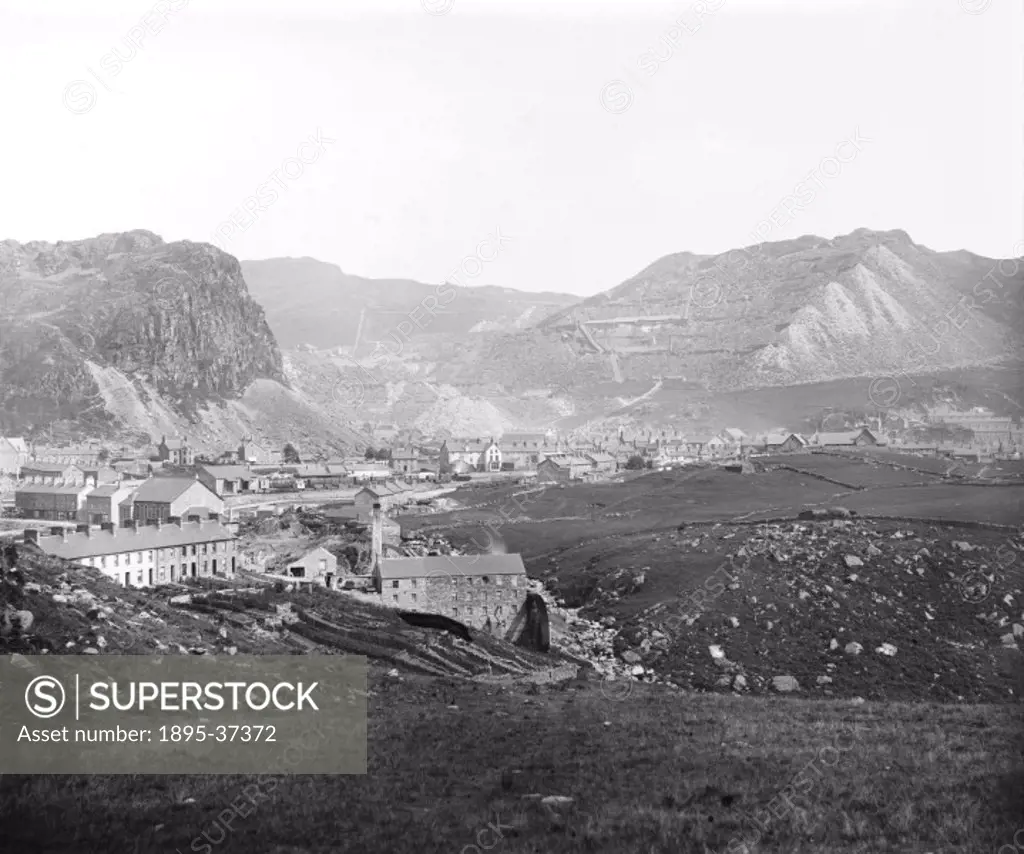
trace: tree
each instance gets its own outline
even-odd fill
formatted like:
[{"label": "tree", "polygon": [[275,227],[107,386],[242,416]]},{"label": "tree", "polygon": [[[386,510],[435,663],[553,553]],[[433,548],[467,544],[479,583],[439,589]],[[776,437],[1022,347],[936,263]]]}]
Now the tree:
[{"label": "tree", "polygon": [[625,464],[625,469],[630,470],[640,470],[645,467],[643,458],[639,455],[631,455]]},{"label": "tree", "polygon": [[371,461],[376,459],[377,451],[368,445],[364,455],[366,460]]},{"label": "tree", "polygon": [[382,448],[376,452],[376,459],[379,461],[388,461],[392,458],[392,453],[390,449]]},{"label": "tree", "polygon": [[290,443],[286,443],[282,451],[282,455],[284,463],[289,464],[300,464],[301,460],[298,452],[294,446]]}]

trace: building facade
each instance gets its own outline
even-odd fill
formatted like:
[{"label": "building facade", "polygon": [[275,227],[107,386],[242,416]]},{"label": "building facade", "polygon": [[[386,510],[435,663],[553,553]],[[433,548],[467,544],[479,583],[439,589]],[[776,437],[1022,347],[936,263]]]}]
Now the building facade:
[{"label": "building facade", "polygon": [[86,497],[90,491],[90,487],[79,485],[28,484],[15,491],[15,506],[21,518],[71,522],[82,521]]},{"label": "building facade", "polygon": [[385,558],[379,561],[373,579],[384,604],[406,610],[444,615],[477,629],[500,635],[507,631],[525,601],[527,592],[527,576],[519,554],[488,554],[490,555]]},{"label": "building facade", "polygon": [[222,514],[224,510],[224,500],[197,479],[169,477],[153,477],[138,486],[134,496],[133,507],[133,519],[142,524],[159,520],[165,522],[174,517],[180,518],[186,515],[189,509],[195,507],[203,507],[216,514]]},{"label": "building facade", "polygon": [[35,544],[47,554],[96,568],[108,577],[125,587],[150,587],[187,578],[229,576],[239,569],[237,538],[216,519],[204,520],[193,519],[185,522],[160,523],[142,526],[130,520],[121,527],[106,522],[97,532],[82,524],[75,533],[51,531],[47,536],[33,530],[25,531],[25,542]]},{"label": "building facade", "polygon": [[157,455],[159,459],[175,466],[190,466],[194,464],[194,451],[189,445],[186,437],[173,437],[168,439],[165,435],[157,446]]}]

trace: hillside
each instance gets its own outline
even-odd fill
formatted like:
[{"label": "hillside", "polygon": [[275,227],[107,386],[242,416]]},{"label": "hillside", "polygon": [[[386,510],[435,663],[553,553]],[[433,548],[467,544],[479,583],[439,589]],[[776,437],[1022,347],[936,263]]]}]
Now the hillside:
[{"label": "hillside", "polygon": [[[726,422],[757,430],[784,424],[797,430],[827,407],[852,413],[853,420],[878,411],[868,392],[873,377],[900,375],[900,399],[892,406],[919,413],[941,401],[990,404],[998,412],[1019,412],[1021,377],[1024,270],[1017,261],[1000,262],[964,252],[936,252],[914,243],[905,233],[861,230],[831,240],[810,236],[706,257],[685,252],[659,259],[622,284],[602,294],[552,310],[536,321],[510,323],[504,314],[497,330],[455,336],[438,333],[462,322],[445,313],[405,341],[395,327],[421,299],[408,282],[396,289],[395,315],[366,313],[357,366],[349,349],[306,351],[294,360],[318,364],[316,371],[345,376],[372,417],[476,434],[494,432],[497,426],[528,428],[549,424],[569,429],[588,421],[597,426],[674,426],[692,432],[721,428]],[[318,296],[315,307],[321,312],[349,312],[348,305],[365,305],[366,296],[333,310],[327,296]],[[317,288],[341,288],[342,274],[333,268]],[[461,290],[450,310],[468,305]],[[300,298],[294,310],[312,316]],[[323,265],[303,259],[314,271]]]},{"label": "hillside", "polygon": [[267,440],[345,449],[364,441],[336,408],[307,400],[290,386],[280,350],[261,307],[251,297],[237,259],[210,245],[187,242],[166,243],[153,233],[139,230],[75,241],[18,243],[9,240],[0,243],[0,404],[4,431],[38,436],[51,429],[62,434],[137,438],[141,435],[186,434],[200,448],[223,450],[245,435],[260,435]]},{"label": "hillside", "polygon": [[433,315],[421,310],[420,327],[413,327],[410,336],[462,336],[472,333],[500,332],[532,325],[552,313],[576,302],[577,298],[566,294],[525,292],[493,286],[460,287],[455,285],[432,285],[404,279],[371,279],[344,273],[338,266],[307,257],[241,261],[242,270],[254,298],[265,308],[269,325],[285,349],[304,344],[315,348],[352,347],[360,343],[356,356],[370,355],[375,342],[382,340],[393,354],[405,338],[392,339],[397,323],[409,319],[409,314],[431,296],[436,303]]},{"label": "hillside", "polygon": [[[1020,356],[1019,322],[1023,316],[1024,271],[1015,260],[1003,263],[965,253],[939,253],[914,243],[904,232],[877,232],[861,229],[832,240],[811,236],[703,257],[685,253],[661,258],[618,286],[542,321],[532,338],[546,342],[563,341],[579,354],[618,358],[618,371],[624,379],[676,376],[698,379],[715,390],[789,385],[884,373],[921,372],[995,362]],[[494,355],[504,362],[537,342],[523,338],[518,349]],[[972,311],[960,300],[972,294],[977,307]]]}]

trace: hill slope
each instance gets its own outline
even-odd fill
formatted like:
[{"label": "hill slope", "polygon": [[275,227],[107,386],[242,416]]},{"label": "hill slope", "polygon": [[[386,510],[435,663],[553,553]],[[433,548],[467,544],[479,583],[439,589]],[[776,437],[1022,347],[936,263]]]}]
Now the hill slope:
[{"label": "hill slope", "polygon": [[185,241],[168,244],[151,232],[141,230],[67,242],[0,242],[0,410],[4,431],[37,435],[57,424],[63,433],[98,435],[185,433],[200,447],[221,448],[250,433],[273,441],[297,441],[341,448],[362,441],[338,410],[306,399],[290,387],[281,353],[260,306],[251,298],[238,260],[213,246]]},{"label": "hill slope", "polygon": [[[420,321],[423,327],[412,330],[418,335],[463,335],[468,333],[501,331],[533,324],[551,313],[576,302],[578,298],[565,294],[524,292],[495,286],[461,287],[453,285],[432,285],[404,279],[371,279],[347,274],[335,265],[306,257],[242,261],[242,270],[254,297],[265,307],[270,325],[284,348],[305,344],[319,348],[356,345],[357,339],[365,345],[359,352],[370,353],[374,342],[388,339],[397,325],[428,297],[433,296],[438,304],[433,315],[424,314]],[[389,342],[392,352],[397,345]]]}]

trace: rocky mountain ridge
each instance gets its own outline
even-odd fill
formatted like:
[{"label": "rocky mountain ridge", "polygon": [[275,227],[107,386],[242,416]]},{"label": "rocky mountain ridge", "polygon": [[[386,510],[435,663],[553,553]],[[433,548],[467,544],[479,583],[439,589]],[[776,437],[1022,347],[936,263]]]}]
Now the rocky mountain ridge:
[{"label": "rocky mountain ridge", "polygon": [[229,446],[241,436],[255,434],[280,442],[313,438],[343,447],[360,439],[337,414],[305,400],[290,387],[282,356],[260,305],[250,295],[238,260],[215,247],[186,241],[167,243],[150,231],[139,230],[74,241],[16,243],[10,240],[0,243],[0,406],[4,431],[39,435],[56,427],[65,433],[100,436],[185,433],[200,446]]}]

